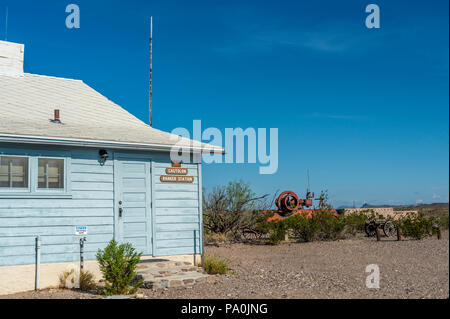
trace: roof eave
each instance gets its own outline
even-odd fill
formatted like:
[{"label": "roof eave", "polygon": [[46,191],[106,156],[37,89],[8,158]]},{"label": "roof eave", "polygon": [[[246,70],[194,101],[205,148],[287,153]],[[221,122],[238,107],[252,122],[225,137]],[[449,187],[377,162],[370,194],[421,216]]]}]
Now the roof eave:
[{"label": "roof eave", "polygon": [[[149,151],[156,151],[169,152],[176,145],[162,144],[150,144],[127,142],[108,141],[100,140],[77,139],[71,138],[51,137],[20,135],[6,134],[0,133],[0,142],[13,143],[18,143],[52,145],[58,145],[80,147],[90,147],[97,148],[99,147],[113,149],[125,149]],[[210,147],[177,146],[177,149],[188,150],[192,152],[217,152],[221,154],[225,154],[225,150],[212,147]]]}]

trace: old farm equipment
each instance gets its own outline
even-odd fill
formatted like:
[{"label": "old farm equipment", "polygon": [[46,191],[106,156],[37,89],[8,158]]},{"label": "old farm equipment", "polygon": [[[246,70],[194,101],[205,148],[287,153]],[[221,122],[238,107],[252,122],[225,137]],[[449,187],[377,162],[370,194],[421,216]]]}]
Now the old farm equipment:
[{"label": "old farm equipment", "polygon": [[391,237],[396,235],[397,231],[396,227],[392,221],[384,219],[373,219],[375,220],[367,221],[365,224],[365,231],[368,237],[374,237],[376,236],[377,228],[378,228],[382,229],[384,233],[387,237]]},{"label": "old farm equipment", "polygon": [[[280,194],[275,201],[275,205],[277,206],[277,211],[265,211],[266,215],[268,212],[270,216],[266,219],[268,222],[272,221],[281,220],[293,215],[301,214],[309,218],[311,218],[317,214],[321,212],[326,211],[331,213],[337,217],[339,213],[334,209],[325,209],[320,207],[324,206],[322,204],[323,198],[314,198],[314,194],[307,190],[305,198],[299,198],[295,192],[291,191],[285,191]],[[313,201],[319,201],[318,209],[310,209],[309,207],[313,206]]]},{"label": "old farm equipment", "polygon": [[[294,191],[284,191],[276,198],[275,203],[277,210],[265,210],[262,216],[266,222],[269,222],[282,220],[294,215],[301,214],[309,218],[311,218],[320,213],[325,211],[330,213],[337,217],[338,217],[338,212],[334,209],[329,209],[321,208],[323,206],[323,200],[322,196],[319,198],[314,198],[314,193],[311,193],[308,188],[305,198],[300,198]],[[266,238],[270,235],[262,231],[256,227],[249,226],[241,229],[241,233],[244,238],[248,240],[257,240]],[[318,208],[317,209],[309,208],[314,205],[312,201],[319,201]]]},{"label": "old farm equipment", "polygon": [[307,191],[305,199],[301,199],[292,191],[285,191],[280,194],[276,200],[275,203],[278,209],[278,213],[282,216],[286,216],[288,214],[293,213],[299,210],[303,210],[305,207],[309,207],[313,205],[313,200],[314,194],[308,191]]}]

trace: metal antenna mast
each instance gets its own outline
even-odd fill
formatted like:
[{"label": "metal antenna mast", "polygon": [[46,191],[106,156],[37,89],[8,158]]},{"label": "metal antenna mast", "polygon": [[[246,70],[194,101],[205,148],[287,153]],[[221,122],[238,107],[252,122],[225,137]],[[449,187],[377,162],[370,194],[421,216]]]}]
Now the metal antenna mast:
[{"label": "metal antenna mast", "polygon": [[6,17],[5,32],[5,41],[7,41],[8,25],[8,7],[6,7]]},{"label": "metal antenna mast", "polygon": [[149,96],[149,126],[152,126],[152,52],[153,24],[153,19],[151,15],[150,22],[150,77]]},{"label": "metal antenna mast", "polygon": [[309,169],[307,169],[307,192],[311,191],[310,190],[310,182]]}]

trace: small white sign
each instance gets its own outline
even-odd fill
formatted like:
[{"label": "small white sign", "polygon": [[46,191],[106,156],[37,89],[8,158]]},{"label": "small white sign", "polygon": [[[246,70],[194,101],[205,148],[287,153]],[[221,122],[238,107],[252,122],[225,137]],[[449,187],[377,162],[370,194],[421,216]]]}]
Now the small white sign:
[{"label": "small white sign", "polygon": [[87,230],[87,226],[76,226],[75,234],[78,235],[87,235],[88,231]]}]

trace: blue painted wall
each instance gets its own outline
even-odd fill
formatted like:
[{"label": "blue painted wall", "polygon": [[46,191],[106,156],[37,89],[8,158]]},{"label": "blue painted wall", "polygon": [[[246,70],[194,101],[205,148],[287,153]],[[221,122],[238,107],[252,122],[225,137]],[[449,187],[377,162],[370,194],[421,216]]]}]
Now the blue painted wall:
[{"label": "blue painted wall", "polygon": [[[40,147],[28,145],[13,145],[8,143],[0,144],[0,155],[28,155],[33,162],[38,156],[61,157],[66,158],[67,171],[66,176],[67,193],[51,193],[43,195],[5,193],[0,190],[0,265],[34,264],[35,252],[35,237],[41,234],[41,259],[42,263],[79,261],[79,236],[75,236],[75,226],[88,226],[88,233],[85,248],[85,260],[94,260],[97,250],[105,247],[114,236],[120,240],[118,229],[120,225],[118,221],[117,184],[114,153],[126,154],[126,157],[150,158],[149,165],[151,172],[149,193],[146,198],[150,200],[149,223],[145,226],[151,237],[149,250],[145,253],[158,256],[199,253],[201,249],[200,233],[201,215],[201,164],[182,164],[189,169],[189,175],[194,176],[194,184],[160,183],[160,175],[165,174],[165,168],[171,166],[168,153],[152,152],[133,152],[108,150],[110,157],[103,166],[99,164],[98,148],[74,148]],[[133,229],[132,224],[128,229],[128,238]],[[37,172],[30,172],[33,179]]]}]

